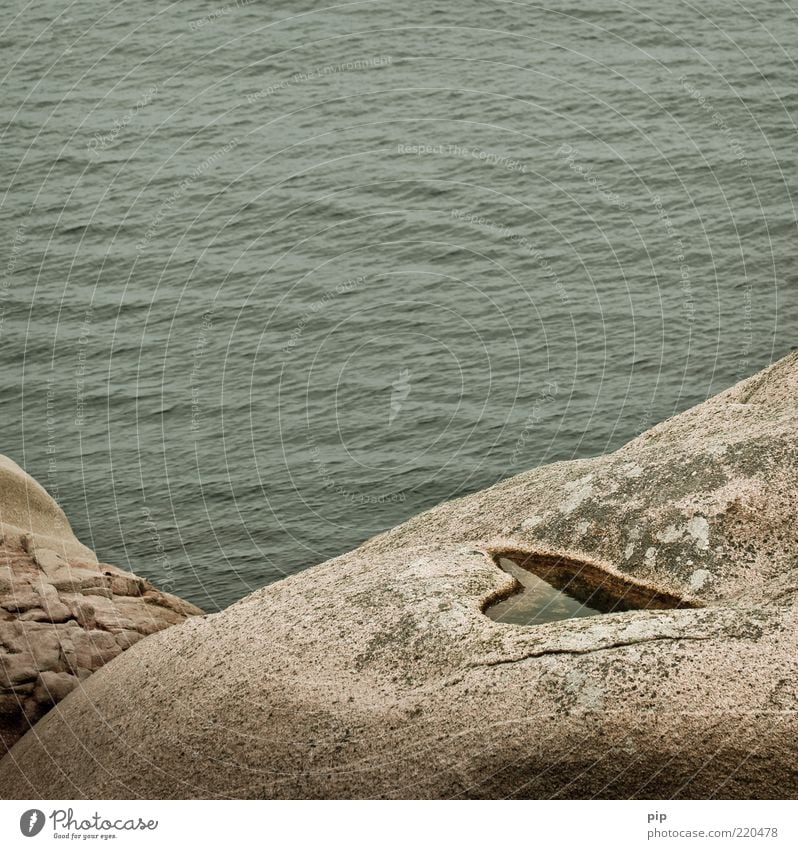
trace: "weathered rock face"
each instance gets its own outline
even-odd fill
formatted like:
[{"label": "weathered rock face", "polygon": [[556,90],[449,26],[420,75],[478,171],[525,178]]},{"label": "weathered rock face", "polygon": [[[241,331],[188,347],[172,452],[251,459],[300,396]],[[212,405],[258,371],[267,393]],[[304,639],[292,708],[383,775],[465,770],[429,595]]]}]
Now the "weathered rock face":
[{"label": "weathered rock face", "polygon": [[97,669],[144,637],[202,611],[166,593],[159,592],[147,581],[108,564],[98,563],[92,551],[78,542],[58,505],[29,475],[7,458],[0,456],[0,645],[0,748],[4,752],[36,721]]},{"label": "weathered rock face", "polygon": [[[469,497],[439,506],[349,553],[256,593],[218,615],[192,620],[141,642],[74,691],[0,762],[0,795],[32,797],[496,797],[794,797],[798,791],[797,727],[798,543],[794,504],[798,493],[798,356],[793,354],[764,372],[645,433],[612,455],[538,468]],[[638,610],[523,627],[496,623],[482,613],[486,603],[511,591],[515,582],[490,559],[499,553],[522,562],[528,555],[560,556],[611,582],[625,580],[660,598],[685,599],[681,609]]]}]

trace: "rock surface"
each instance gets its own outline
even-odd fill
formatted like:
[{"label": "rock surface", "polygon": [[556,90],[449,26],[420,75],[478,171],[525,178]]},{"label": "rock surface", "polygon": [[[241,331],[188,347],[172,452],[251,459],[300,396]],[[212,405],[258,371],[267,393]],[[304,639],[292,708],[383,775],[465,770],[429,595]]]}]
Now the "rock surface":
[{"label": "rock surface", "polygon": [[73,690],[94,671],[142,638],[203,611],[166,593],[159,592],[147,581],[108,564],[98,563],[95,554],[76,539],[63,512],[45,490],[11,460],[0,455],[0,697],[0,751],[4,752],[53,706]]},{"label": "rock surface", "polygon": [[[441,505],[346,554],[255,593],[218,615],[188,620],[135,646],[73,691],[0,761],[0,795],[30,798],[338,797],[793,798],[798,790],[796,603],[798,599],[798,536],[794,509],[798,490],[798,355],[792,354],[754,377],[645,433],[613,454],[538,468],[468,497]],[[482,612],[487,603],[510,592],[516,585],[491,559],[499,553],[519,559],[536,552],[559,556],[701,606],[615,613],[525,628],[493,622]]]}]

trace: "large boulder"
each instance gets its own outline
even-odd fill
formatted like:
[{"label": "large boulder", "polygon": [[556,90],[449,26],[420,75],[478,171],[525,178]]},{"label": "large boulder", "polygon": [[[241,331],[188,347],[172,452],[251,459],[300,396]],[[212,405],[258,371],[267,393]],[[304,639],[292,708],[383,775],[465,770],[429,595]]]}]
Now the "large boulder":
[{"label": "large boulder", "polygon": [[40,485],[11,460],[0,455],[0,751],[4,752],[55,704],[82,684],[94,671],[144,637],[203,611],[157,589],[149,582],[109,564],[99,563],[94,553],[77,540],[61,508]]},{"label": "large boulder", "polygon": [[[355,551],[259,591],[218,615],[192,619],[139,643],[75,689],[0,761],[0,795],[30,798],[235,797],[714,797],[749,798],[794,797],[798,789],[796,618],[798,559],[795,506],[798,489],[798,355],[792,354],[758,375],[643,434],[613,454],[538,468],[471,496],[441,505],[368,542]],[[484,608],[517,589],[517,583],[496,565],[499,555],[527,565],[546,560],[590,582],[660,601],[658,609],[634,610],[524,627],[491,621]]]}]

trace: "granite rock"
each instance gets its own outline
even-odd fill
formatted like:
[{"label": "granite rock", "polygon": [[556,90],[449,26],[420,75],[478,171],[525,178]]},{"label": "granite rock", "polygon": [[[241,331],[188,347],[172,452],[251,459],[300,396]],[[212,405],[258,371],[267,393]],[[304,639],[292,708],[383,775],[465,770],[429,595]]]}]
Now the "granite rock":
[{"label": "granite rock", "polygon": [[[192,617],[133,646],[74,690],[0,761],[0,795],[21,798],[413,797],[428,798],[794,798],[798,789],[797,655],[798,551],[794,505],[798,491],[798,355],[792,354],[763,372],[646,432],[610,455],[543,466],[427,512],[339,557],[263,589],[213,617]],[[518,587],[496,564],[499,555],[524,563],[547,557],[598,577],[685,602],[679,608],[636,610],[521,627],[493,622],[483,610]],[[30,687],[31,663],[20,659],[13,680]]]}]

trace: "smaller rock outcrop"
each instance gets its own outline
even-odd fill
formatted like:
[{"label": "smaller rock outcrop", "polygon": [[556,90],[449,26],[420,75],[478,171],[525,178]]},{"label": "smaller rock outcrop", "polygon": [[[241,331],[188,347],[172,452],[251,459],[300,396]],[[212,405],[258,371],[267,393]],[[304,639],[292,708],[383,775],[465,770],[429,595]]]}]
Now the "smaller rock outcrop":
[{"label": "smaller rock outcrop", "polygon": [[203,612],[199,608],[156,589],[150,582],[109,564],[99,563],[91,550],[77,541],[62,511],[44,489],[8,458],[0,457],[0,679],[0,753],[11,746],[35,722],[97,669],[144,637]]}]

